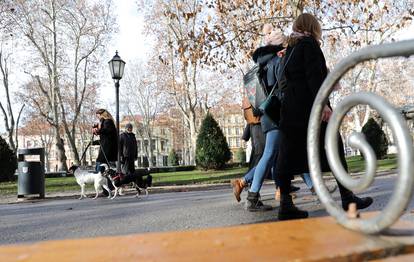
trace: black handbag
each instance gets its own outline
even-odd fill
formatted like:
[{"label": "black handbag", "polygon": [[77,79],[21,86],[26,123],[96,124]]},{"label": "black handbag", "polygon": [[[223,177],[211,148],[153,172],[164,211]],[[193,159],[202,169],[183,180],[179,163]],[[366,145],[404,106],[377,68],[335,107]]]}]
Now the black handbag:
[{"label": "black handbag", "polygon": [[276,78],[277,80],[275,84],[272,88],[271,91],[264,101],[260,104],[259,109],[271,119],[274,123],[279,124],[280,118],[280,111],[282,103],[285,90],[287,86],[287,81],[284,72],[286,66],[292,54],[293,55],[294,47],[286,60],[284,58],[279,60],[279,63],[277,69]]}]

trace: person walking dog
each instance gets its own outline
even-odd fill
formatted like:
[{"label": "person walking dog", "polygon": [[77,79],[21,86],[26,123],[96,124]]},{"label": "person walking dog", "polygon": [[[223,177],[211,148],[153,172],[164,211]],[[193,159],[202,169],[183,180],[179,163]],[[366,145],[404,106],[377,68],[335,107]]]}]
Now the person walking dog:
[{"label": "person walking dog", "polygon": [[[99,173],[101,167],[100,165],[105,162],[108,166],[113,165],[117,160],[118,145],[117,140],[117,133],[114,120],[111,114],[105,109],[100,109],[96,111],[96,115],[99,120],[99,123],[95,125],[92,130],[93,134],[99,136],[99,140],[93,141],[92,145],[99,145],[100,148],[98,156],[96,160],[95,171]],[[104,195],[110,195],[103,187]]]}]

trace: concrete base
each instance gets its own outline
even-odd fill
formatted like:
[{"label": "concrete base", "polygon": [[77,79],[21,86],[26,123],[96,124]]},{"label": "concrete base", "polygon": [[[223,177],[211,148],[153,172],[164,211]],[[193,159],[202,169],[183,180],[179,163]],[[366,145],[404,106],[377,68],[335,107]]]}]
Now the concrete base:
[{"label": "concrete base", "polygon": [[330,217],[325,217],[291,221],[259,224],[178,232],[156,233],[74,240],[49,241],[26,245],[0,246],[0,261],[112,261],[280,261],[363,261],[367,260],[392,261],[413,261],[414,247],[414,225],[410,223],[400,222],[394,227],[381,235],[366,235],[348,230],[340,226]]}]

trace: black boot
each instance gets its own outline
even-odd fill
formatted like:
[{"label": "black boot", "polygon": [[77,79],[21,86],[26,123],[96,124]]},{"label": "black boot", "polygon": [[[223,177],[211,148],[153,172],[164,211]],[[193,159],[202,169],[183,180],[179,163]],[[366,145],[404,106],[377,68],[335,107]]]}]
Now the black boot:
[{"label": "black boot", "polygon": [[346,197],[342,198],[342,206],[345,211],[347,211],[350,203],[355,203],[358,210],[360,209],[364,209],[368,207],[373,203],[373,199],[371,197],[367,197],[359,198],[353,194]]},{"label": "black boot", "polygon": [[251,192],[249,190],[248,195],[246,201],[246,208],[247,210],[252,212],[261,211],[265,211],[272,210],[272,207],[268,205],[264,205],[260,200],[260,195],[259,193]]},{"label": "black boot", "polygon": [[359,198],[351,191],[346,188],[338,182],[338,186],[340,193],[342,202],[342,206],[345,211],[347,211],[350,203],[356,203],[357,210],[358,209],[364,209],[368,207],[373,203],[373,199],[370,197]]},{"label": "black boot", "polygon": [[289,195],[281,195],[280,208],[279,207],[278,218],[280,220],[285,220],[298,219],[307,218],[308,216],[308,212],[299,209],[294,205],[292,200],[292,196],[288,194]]}]

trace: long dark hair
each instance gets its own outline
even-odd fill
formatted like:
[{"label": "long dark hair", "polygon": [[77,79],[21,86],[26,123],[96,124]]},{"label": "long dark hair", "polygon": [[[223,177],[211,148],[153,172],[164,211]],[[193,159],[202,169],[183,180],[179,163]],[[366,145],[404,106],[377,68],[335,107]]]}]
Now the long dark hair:
[{"label": "long dark hair", "polygon": [[[319,42],[321,41],[322,33],[321,25],[320,24],[316,17],[311,14],[307,13],[303,13],[297,17],[293,24],[292,29],[293,32],[301,33],[312,36],[313,37]],[[295,45],[300,38],[294,36],[290,36],[288,40],[288,45],[291,46]]]}]

